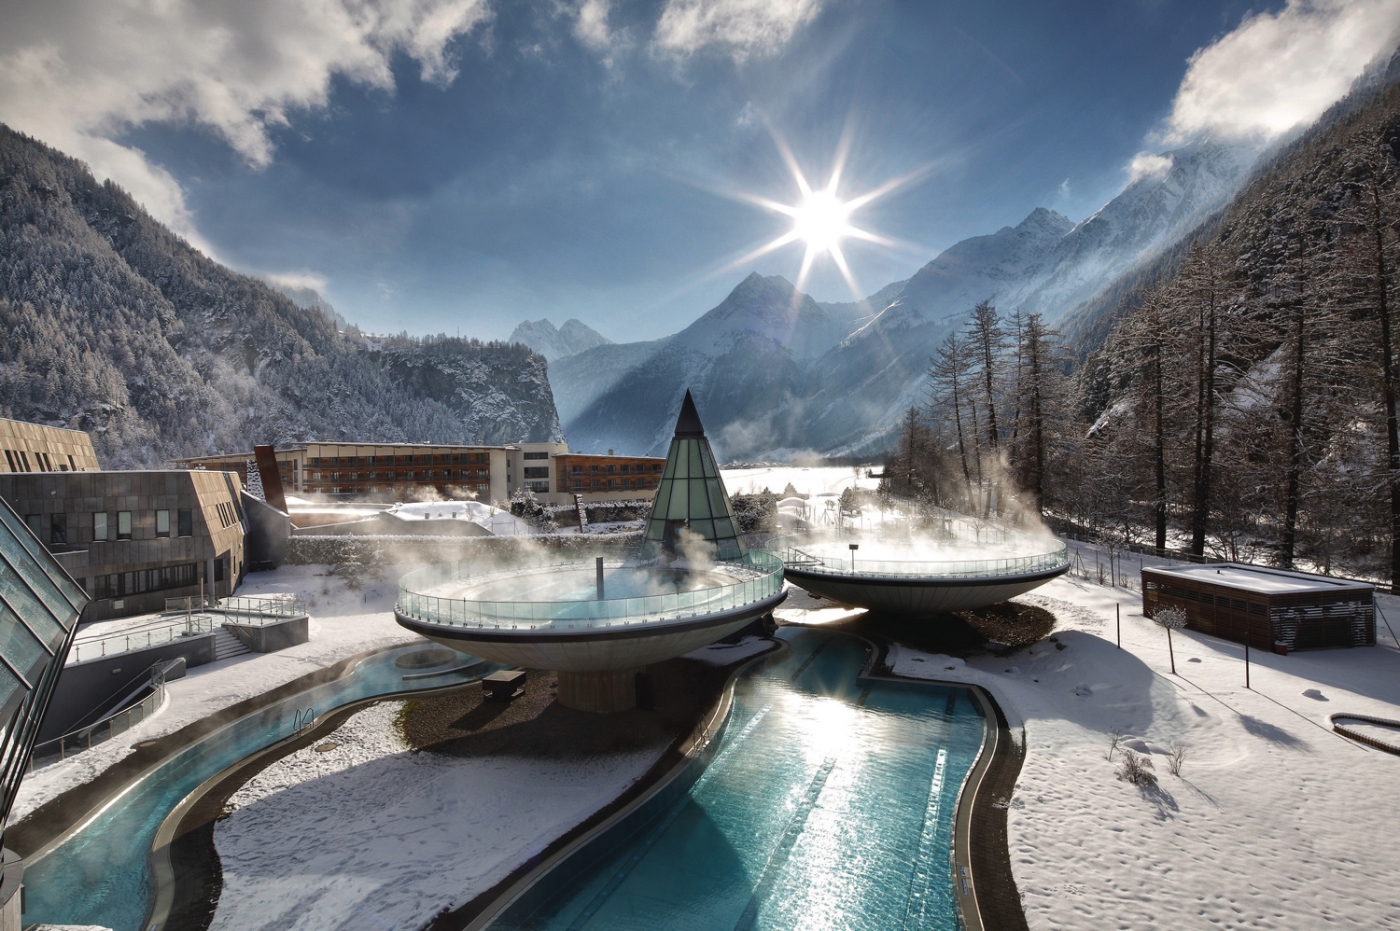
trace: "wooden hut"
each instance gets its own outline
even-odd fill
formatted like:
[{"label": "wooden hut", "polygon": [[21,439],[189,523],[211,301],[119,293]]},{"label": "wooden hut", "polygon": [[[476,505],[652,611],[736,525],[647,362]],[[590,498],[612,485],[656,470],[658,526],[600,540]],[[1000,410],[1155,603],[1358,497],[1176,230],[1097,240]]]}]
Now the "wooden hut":
[{"label": "wooden hut", "polygon": [[1248,639],[1254,647],[1284,652],[1297,649],[1375,645],[1374,585],[1366,583],[1237,563],[1142,567],[1143,611],[1148,618],[1164,606],[1184,609],[1189,629],[1238,642]]}]

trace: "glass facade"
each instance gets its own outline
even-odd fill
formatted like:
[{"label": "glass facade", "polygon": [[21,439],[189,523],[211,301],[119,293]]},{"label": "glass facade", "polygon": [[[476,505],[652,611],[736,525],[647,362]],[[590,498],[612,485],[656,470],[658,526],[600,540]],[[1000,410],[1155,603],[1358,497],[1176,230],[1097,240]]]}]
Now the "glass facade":
[{"label": "glass facade", "polygon": [[680,542],[682,529],[711,542],[715,548],[714,558],[733,559],[741,557],[745,550],[732,514],[732,509],[710,446],[701,426],[691,397],[688,391],[658,486],[646,533],[646,541],[669,552],[675,551]]},{"label": "glass facade", "polygon": [[0,499],[0,825],[7,819],[50,697],[57,682],[87,597],[8,505]]}]

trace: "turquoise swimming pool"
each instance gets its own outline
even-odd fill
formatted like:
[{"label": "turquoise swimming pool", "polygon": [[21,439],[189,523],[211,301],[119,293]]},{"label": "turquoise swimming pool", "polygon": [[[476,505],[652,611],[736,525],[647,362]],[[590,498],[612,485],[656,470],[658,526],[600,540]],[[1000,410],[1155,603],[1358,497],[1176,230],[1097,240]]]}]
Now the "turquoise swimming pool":
[{"label": "turquoise swimming pool", "polygon": [[294,733],[309,708],[319,715],[357,700],[382,695],[458,684],[476,679],[500,667],[485,663],[461,669],[465,656],[447,654],[440,676],[424,677],[433,667],[396,665],[396,660],[424,650],[427,645],[420,643],[371,655],[339,679],[315,687],[227,725],[183,751],[142,780],[40,859],[24,864],[25,924],[97,925],[119,931],[142,931],[154,895],[149,864],[153,841],[162,822],[179,802],[206,780],[248,756]]},{"label": "turquoise swimming pool", "polygon": [[493,921],[493,931],[625,931],[629,929],[841,929],[879,931],[901,928],[953,931],[962,927],[955,900],[950,850],[957,795],[984,739],[983,717],[972,695],[964,688],[858,679],[867,654],[864,643],[847,635],[788,627],[778,634],[789,642],[791,653],[740,678],[730,720],[713,759],[688,791],[668,803],[649,805],[564,861]]}]

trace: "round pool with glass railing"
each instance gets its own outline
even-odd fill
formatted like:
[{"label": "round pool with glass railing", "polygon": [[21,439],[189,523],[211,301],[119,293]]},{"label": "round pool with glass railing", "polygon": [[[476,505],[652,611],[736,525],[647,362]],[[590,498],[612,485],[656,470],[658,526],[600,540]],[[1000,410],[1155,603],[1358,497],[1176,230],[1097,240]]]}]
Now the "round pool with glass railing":
[{"label": "round pool with glass railing", "polygon": [[401,625],[447,646],[494,661],[535,668],[581,671],[637,667],[675,657],[721,638],[771,611],[783,598],[783,561],[768,553],[752,552],[739,559],[696,565],[681,561],[665,565],[652,561],[605,559],[601,566],[593,559],[521,566],[506,570],[484,571],[465,561],[416,570],[400,579],[396,617]]},{"label": "round pool with glass railing", "polygon": [[1025,593],[1068,571],[1069,561],[1065,543],[1038,538],[1010,536],[993,545],[948,543],[943,545],[889,543],[847,539],[787,543],[781,550],[787,580],[811,592],[843,603],[891,614],[920,616],[985,607]]}]

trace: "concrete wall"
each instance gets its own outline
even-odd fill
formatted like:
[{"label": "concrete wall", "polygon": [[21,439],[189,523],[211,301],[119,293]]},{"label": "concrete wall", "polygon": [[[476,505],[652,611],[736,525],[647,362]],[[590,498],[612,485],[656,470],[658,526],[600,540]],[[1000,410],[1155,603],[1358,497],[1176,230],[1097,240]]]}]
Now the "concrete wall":
[{"label": "concrete wall", "polygon": [[255,652],[264,653],[272,652],[309,641],[309,618],[304,616],[282,622],[260,626],[247,626],[225,623],[225,628],[246,645]]},{"label": "concrete wall", "polygon": [[214,633],[209,633],[147,648],[65,666],[56,686],[38,736],[39,743],[50,740],[70,731],[86,716],[99,710],[99,705],[116,701],[123,692],[135,687],[153,664],[184,657],[187,668],[212,662],[214,654]]},{"label": "concrete wall", "polygon": [[247,561],[250,570],[258,571],[278,568],[285,560],[291,536],[291,523],[289,515],[264,502],[243,492],[242,499],[248,523],[248,533],[246,539]]}]

